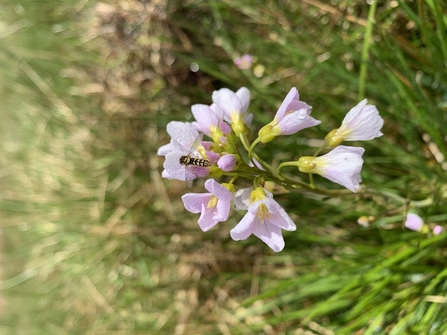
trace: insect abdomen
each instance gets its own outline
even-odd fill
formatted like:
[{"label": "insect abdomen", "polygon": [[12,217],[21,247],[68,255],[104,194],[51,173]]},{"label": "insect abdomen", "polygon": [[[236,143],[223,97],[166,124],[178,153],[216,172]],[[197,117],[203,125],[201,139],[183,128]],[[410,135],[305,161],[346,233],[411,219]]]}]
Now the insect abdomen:
[{"label": "insect abdomen", "polygon": [[211,165],[210,161],[206,159],[204,159],[190,158],[189,164],[192,165],[204,167],[207,167]]},{"label": "insect abdomen", "polygon": [[209,160],[205,159],[194,158],[187,156],[181,156],[180,159],[180,164],[183,165],[187,165],[185,166],[191,165],[203,167],[207,167],[211,165],[211,163]]}]

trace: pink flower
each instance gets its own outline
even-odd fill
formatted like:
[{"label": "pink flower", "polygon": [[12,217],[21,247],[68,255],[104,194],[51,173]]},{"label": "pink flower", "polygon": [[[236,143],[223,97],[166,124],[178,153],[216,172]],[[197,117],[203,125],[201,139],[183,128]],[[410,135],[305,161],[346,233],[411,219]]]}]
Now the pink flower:
[{"label": "pink flower", "polygon": [[234,62],[237,66],[240,69],[245,70],[250,68],[252,64],[253,60],[253,59],[252,55],[248,54],[246,54],[242,56],[235,59]]},{"label": "pink flower", "polygon": [[367,227],[369,227],[369,221],[367,216],[362,216],[358,218],[357,223],[362,226]]},{"label": "pink flower", "polygon": [[421,231],[423,227],[424,222],[420,216],[414,213],[408,213],[406,219],[405,224],[404,222],[405,227],[411,230],[416,231]]},{"label": "pink flower", "polygon": [[235,240],[245,240],[252,234],[258,237],[272,249],[276,252],[280,251],[284,248],[285,244],[282,234],[282,229],[290,231],[296,230],[296,227],[288,215],[273,198],[272,194],[260,186],[254,190],[249,188],[238,191],[234,200],[237,209],[248,209],[247,213],[243,218],[230,232],[231,237]]},{"label": "pink flower", "polygon": [[433,233],[434,235],[438,235],[442,233],[443,229],[440,225],[438,225],[433,228]]},{"label": "pink flower", "polygon": [[317,157],[304,156],[299,159],[298,163],[298,167],[301,172],[318,174],[328,179],[333,182],[341,185],[353,192],[356,192],[361,181],[360,172],[362,168],[363,162],[362,156],[365,150],[358,147],[338,146],[327,154]]},{"label": "pink flower", "polygon": [[316,126],[322,122],[309,116],[311,112],[311,107],[304,102],[299,100],[299,94],[296,88],[293,87],[285,98],[276,114],[275,119],[261,129],[258,134],[261,142],[266,143],[272,140],[279,135],[291,135],[305,128]]},{"label": "pink flower", "polygon": [[384,121],[380,116],[377,108],[373,105],[367,105],[367,99],[365,99],[349,111],[342,122],[342,124],[339,128],[332,131],[326,136],[326,140],[329,146],[335,147],[343,141],[370,140],[383,135],[383,133],[379,130],[382,128]]},{"label": "pink flower", "polygon": [[234,186],[231,184],[218,184],[214,179],[208,179],[205,183],[205,188],[211,193],[198,194],[192,193],[188,193],[182,196],[182,198],[185,208],[192,213],[201,213],[200,217],[198,221],[199,225],[203,231],[207,231],[217,224],[219,222],[225,221],[228,219],[230,208],[230,204],[232,197],[232,193],[229,189],[233,190]]},{"label": "pink flower", "polygon": [[235,132],[237,136],[243,133],[245,129],[244,120],[245,122],[247,117],[245,114],[249,104],[250,100],[250,93],[248,89],[242,86],[236,93],[226,88],[221,89],[212,93],[212,100],[218,107],[224,111],[224,119],[231,124],[232,128]]}]

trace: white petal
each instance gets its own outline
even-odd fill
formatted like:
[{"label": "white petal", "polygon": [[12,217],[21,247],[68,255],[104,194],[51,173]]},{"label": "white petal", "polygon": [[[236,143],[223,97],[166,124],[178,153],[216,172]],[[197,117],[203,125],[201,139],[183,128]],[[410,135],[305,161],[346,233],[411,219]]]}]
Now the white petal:
[{"label": "white petal", "polygon": [[238,224],[230,231],[230,235],[234,241],[243,240],[247,239],[252,233],[253,229],[253,227],[252,226],[256,218],[256,216],[249,212],[246,213],[246,214]]},{"label": "white petal", "polygon": [[235,93],[238,98],[239,98],[241,105],[241,107],[240,112],[243,113],[247,110],[250,102],[250,92],[246,87],[242,87]]},{"label": "white petal", "polygon": [[255,227],[253,234],[259,238],[270,247],[273,251],[278,252],[284,249],[285,243],[282,234],[281,228],[269,223],[268,221],[263,224],[261,223],[254,225]]},{"label": "white petal", "polygon": [[191,123],[187,123],[175,121],[173,121],[167,124],[167,131],[171,138],[176,141],[180,144],[187,150],[189,150],[196,139],[198,137],[199,133],[195,127]]},{"label": "white petal", "polygon": [[211,194],[207,193],[202,194],[198,193],[188,193],[182,196],[182,200],[186,209],[191,212],[194,213],[198,213],[202,211],[202,205],[204,204],[208,204],[209,201],[211,197]]}]

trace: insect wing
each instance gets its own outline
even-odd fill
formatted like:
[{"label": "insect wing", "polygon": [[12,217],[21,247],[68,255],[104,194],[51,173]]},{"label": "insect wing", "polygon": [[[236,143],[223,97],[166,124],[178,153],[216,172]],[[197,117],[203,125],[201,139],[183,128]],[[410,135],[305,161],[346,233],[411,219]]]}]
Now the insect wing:
[{"label": "insect wing", "polygon": [[190,149],[189,150],[189,154],[193,153],[193,152],[197,151],[198,148],[201,144],[203,138],[203,134],[201,133],[200,132],[192,144]]}]

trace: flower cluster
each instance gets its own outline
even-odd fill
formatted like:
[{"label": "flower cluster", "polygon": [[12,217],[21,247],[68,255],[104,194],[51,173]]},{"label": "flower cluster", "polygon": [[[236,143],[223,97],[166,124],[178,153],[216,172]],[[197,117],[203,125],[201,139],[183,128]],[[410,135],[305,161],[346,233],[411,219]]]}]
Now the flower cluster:
[{"label": "flower cluster", "polygon": [[[331,131],[325,138],[324,145],[312,156],[302,156],[297,161],[284,162],[275,167],[261,159],[254,151],[256,144],[272,142],[276,137],[294,134],[304,129],[318,125],[322,122],[311,116],[312,107],[300,100],[297,88],[292,88],[285,98],[272,121],[259,130],[257,138],[250,142],[250,128],[253,115],[247,112],[250,101],[250,91],[244,87],[235,92],[225,88],[213,92],[211,105],[197,104],[192,106],[192,111],[195,121],[191,123],[173,121],[168,124],[167,131],[171,138],[170,143],[163,146],[158,150],[158,155],[165,156],[163,178],[185,180],[190,187],[194,178],[209,177],[204,186],[209,193],[187,193],[182,198],[186,209],[191,212],[200,214],[199,225],[204,232],[219,223],[227,220],[233,203],[236,210],[246,211],[245,217],[229,232],[233,240],[244,240],[253,234],[262,240],[272,249],[277,252],[282,250],[285,244],[281,230],[293,231],[297,228],[288,214],[273,198],[272,189],[266,186],[278,184],[289,189],[300,189],[325,194],[325,190],[316,185],[312,176],[317,174],[354,192],[358,190],[361,180],[360,173],[363,163],[364,148],[339,145],[345,141],[369,140],[381,136],[383,121],[374,105],[370,105],[364,100],[348,112],[340,127]],[[309,174],[309,184],[298,177],[282,173],[281,169],[286,166],[294,166],[301,172]],[[235,191],[235,181],[239,178],[249,179],[249,186]],[[219,184],[215,179],[226,175],[230,180],[226,183]],[[210,141],[202,141],[205,134]],[[317,156],[323,150],[327,151],[324,155]]]}]

